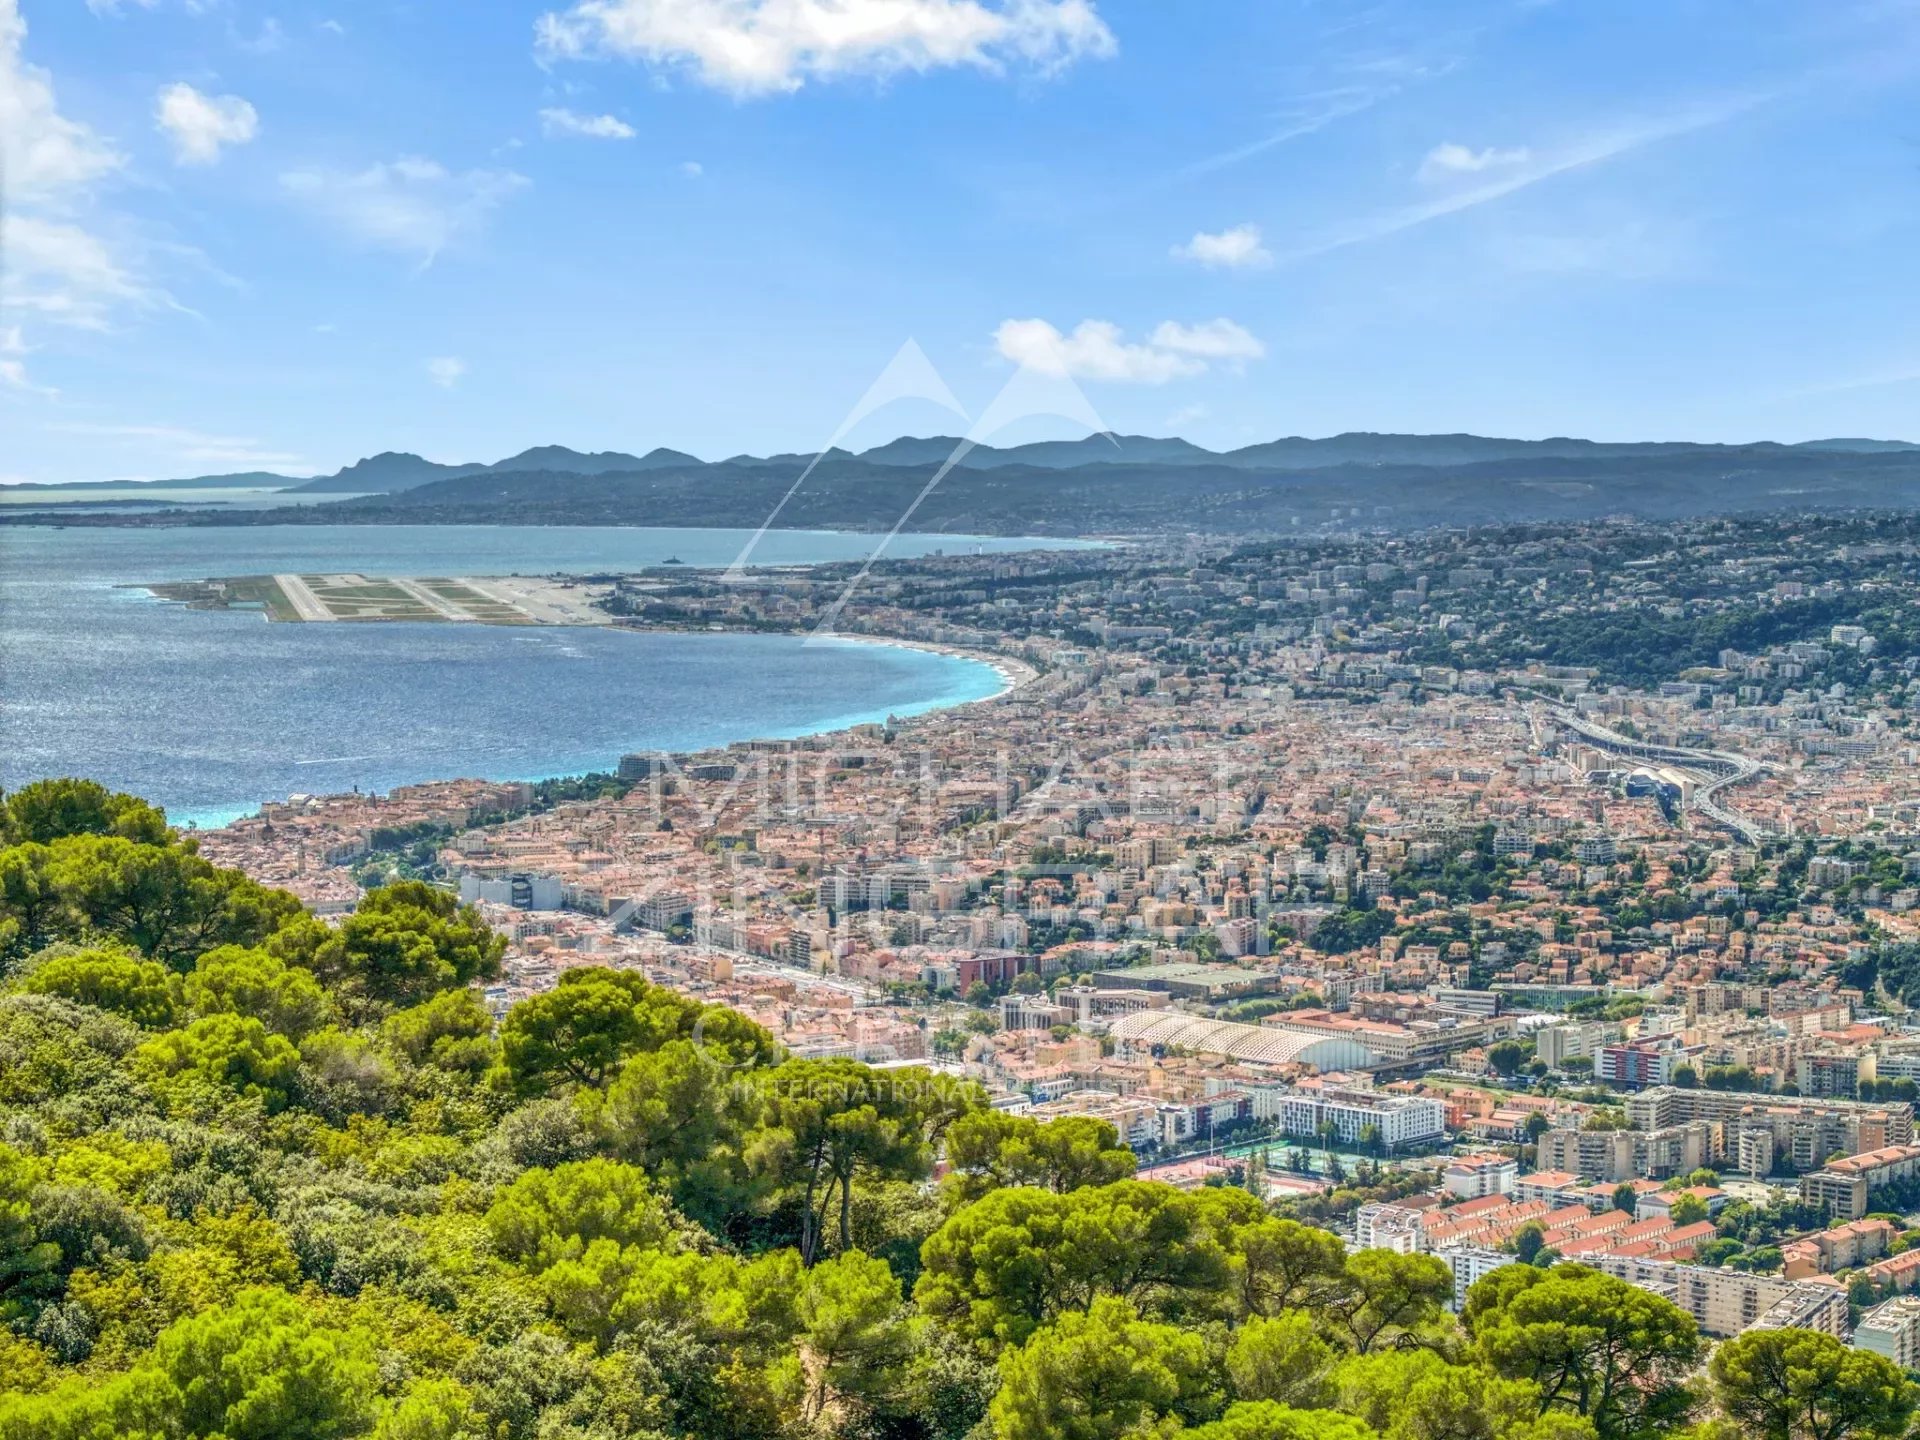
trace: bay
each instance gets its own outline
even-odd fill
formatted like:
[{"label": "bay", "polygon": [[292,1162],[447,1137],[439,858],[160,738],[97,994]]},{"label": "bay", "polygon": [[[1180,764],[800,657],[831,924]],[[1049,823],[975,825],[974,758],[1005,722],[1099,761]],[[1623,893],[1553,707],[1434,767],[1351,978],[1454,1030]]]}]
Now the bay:
[{"label": "bay", "polygon": [[[217,824],[291,793],[375,790],[440,778],[535,779],[611,768],[627,750],[704,748],[752,738],[785,738],[980,700],[1002,688],[998,673],[978,661],[901,647],[795,637],[434,624],[271,624],[255,613],[192,610],[151,597],[138,583],[225,575],[351,571],[373,575],[533,574],[632,571],[676,560],[699,567],[731,564],[751,537],[748,531],[455,526],[274,526],[233,528],[0,527],[0,789],[49,775],[82,774],[153,799],[179,823]],[[879,536],[778,530],[761,537],[753,563],[791,565],[865,558]],[[890,557],[1065,547],[1068,542],[943,535],[901,535],[887,547]]]}]

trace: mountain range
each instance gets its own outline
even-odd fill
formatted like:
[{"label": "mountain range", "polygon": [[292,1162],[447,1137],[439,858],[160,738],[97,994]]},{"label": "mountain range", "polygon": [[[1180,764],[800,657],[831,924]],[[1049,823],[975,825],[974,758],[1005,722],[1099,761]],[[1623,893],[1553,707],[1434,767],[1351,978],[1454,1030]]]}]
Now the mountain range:
[{"label": "mountain range", "polygon": [[[1077,535],[1163,532],[1296,533],[1332,527],[1385,529],[1626,516],[1657,520],[1706,514],[1920,508],[1920,444],[1855,438],[1743,445],[1355,433],[1317,439],[1290,437],[1217,453],[1179,438],[1106,435],[1001,448],[975,446],[933,486],[961,442],[949,437],[904,437],[862,452],[738,456],[715,463],[665,448],[638,455],[543,445],[489,464],[445,464],[387,451],[328,475],[301,480],[253,475],[158,483],[206,488],[276,479],[292,503],[265,508],[183,507],[139,514],[62,514],[66,524],[472,523],[886,529],[895,526],[946,533]],[[0,520],[25,521],[24,507],[10,506]]]},{"label": "mountain range", "polygon": [[[1916,442],[1846,438],[1819,439],[1795,443],[1603,442],[1564,437],[1524,440],[1463,434],[1408,434],[1349,432],[1325,438],[1286,437],[1218,453],[1179,437],[1095,434],[1076,440],[1043,441],[1009,447],[974,446],[958,460],[959,467],[978,471],[1014,467],[1066,470],[1090,466],[1181,465],[1253,470],[1315,470],[1347,465],[1446,467],[1512,460],[1609,460],[1771,456],[1785,454],[1893,455],[1920,452]],[[659,447],[640,455],[616,451],[582,452],[558,444],[536,446],[492,463],[439,463],[408,452],[380,452],[325,476],[303,477],[257,472],[146,482],[159,489],[271,488],[299,494],[385,494],[472,475],[534,473],[590,476],[704,467],[710,463],[684,452]],[[821,454],[789,452],[762,457],[738,455],[712,465],[749,468],[833,465],[854,461],[877,467],[916,468],[945,464],[964,442],[953,436],[902,437],[858,453],[834,448]],[[106,488],[127,482],[76,482],[15,487],[50,491]]]}]

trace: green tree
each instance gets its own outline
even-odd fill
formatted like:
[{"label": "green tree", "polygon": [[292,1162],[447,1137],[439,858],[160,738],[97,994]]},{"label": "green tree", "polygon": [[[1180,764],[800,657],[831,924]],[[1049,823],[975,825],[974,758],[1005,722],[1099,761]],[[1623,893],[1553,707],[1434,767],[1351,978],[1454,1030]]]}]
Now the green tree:
[{"label": "green tree", "polygon": [[1113,1440],[1150,1433],[1157,1424],[1210,1419],[1222,1399],[1211,1375],[1211,1357],[1203,1337],[1178,1327],[1145,1321],[1123,1300],[1106,1297],[1035,1332],[1001,1360],[1001,1386],[989,1409],[994,1440]]},{"label": "green tree", "polygon": [[1474,1287],[1482,1303],[1470,1292],[1468,1309],[1477,1352],[1496,1374],[1537,1384],[1545,1408],[1567,1410],[1591,1420],[1601,1440],[1618,1440],[1683,1419],[1692,1402],[1683,1382],[1702,1348],[1693,1318],[1663,1298],[1581,1265],[1563,1264],[1548,1270],[1516,1266],[1497,1270]]},{"label": "green tree", "polygon": [[1236,1331],[1225,1361],[1235,1394],[1242,1399],[1274,1401],[1292,1407],[1315,1409],[1331,1403],[1335,1392],[1330,1378],[1339,1354],[1320,1334],[1317,1320],[1301,1309],[1267,1316],[1255,1315]]},{"label": "green tree", "polygon": [[266,889],[237,871],[218,869],[182,845],[141,844],[118,836],[88,834],[53,840],[44,875],[59,896],[63,930],[77,940],[96,935],[119,940],[176,970],[186,970],[201,952],[222,944],[257,945],[299,910],[298,900],[284,892]]},{"label": "green tree", "polygon": [[1452,1270],[1443,1262],[1429,1255],[1399,1253],[1382,1249],[1361,1250],[1348,1258],[1341,1278],[1317,1301],[1317,1309],[1335,1323],[1358,1354],[1366,1354],[1376,1346],[1415,1333],[1435,1321],[1453,1292]]},{"label": "green tree", "polygon": [[1669,1207],[1669,1217],[1675,1226],[1684,1226],[1694,1224],[1709,1218],[1709,1209],[1707,1203],[1698,1196],[1690,1194],[1683,1194],[1673,1201]]},{"label": "green tree", "polygon": [[831,1412],[870,1411],[888,1406],[899,1390],[913,1342],[897,1278],[883,1261],[849,1250],[809,1269],[795,1306],[807,1383],[802,1419],[812,1425]]},{"label": "green tree", "polygon": [[180,982],[165,966],[118,949],[94,949],[71,953],[49,955],[19,978],[17,988],[28,993],[51,994],[126,1016],[136,1024],[149,1029],[168,1028],[175,1020],[180,1004]]},{"label": "green tree", "polygon": [[1267,1217],[1237,1230],[1233,1236],[1232,1277],[1242,1311],[1254,1316],[1276,1316],[1299,1307],[1313,1305],[1346,1281],[1346,1252],[1337,1235],[1287,1218]]},{"label": "green tree", "polygon": [[752,1097],[738,1082],[739,1074],[718,1064],[691,1041],[678,1039],[628,1058],[605,1091],[604,1100],[590,1092],[581,1097],[580,1108],[612,1154],[647,1171],[686,1214],[713,1229],[720,1229],[752,1199],[744,1152],[745,1135],[756,1118]]},{"label": "green tree", "polygon": [[303,963],[333,985],[347,987],[383,1005],[415,1005],[442,991],[496,976],[506,941],[491,932],[472,906],[462,906],[452,894],[418,881],[403,881],[365,892],[354,912],[334,931],[318,933],[309,930],[291,958]]},{"label": "green tree", "polygon": [[721,1067],[765,1065],[777,1050],[766,1030],[723,1006],[707,1006],[650,983],[636,971],[581,966],[564,972],[555,988],[520,1003],[510,1010],[501,1028],[501,1059],[508,1082],[521,1094],[536,1094],[570,1083],[598,1089],[630,1055],[657,1050],[674,1039],[686,1039],[710,1062]]},{"label": "green tree", "polygon": [[499,1054],[493,1038],[494,1021],[481,997],[468,987],[444,992],[418,1005],[392,1013],[381,1024],[380,1035],[388,1046],[413,1066],[428,1065],[473,1079],[489,1070]]},{"label": "green tree", "polygon": [[851,1249],[855,1184],[923,1179],[932,1169],[935,1143],[951,1124],[979,1105],[981,1096],[971,1087],[951,1086],[918,1069],[884,1075],[856,1062],[836,1060],[792,1060],[756,1075],[762,1123],[748,1143],[748,1165],[785,1195],[799,1215],[798,1247],[806,1265],[820,1258],[828,1228],[836,1213],[839,1249]]},{"label": "green tree", "polygon": [[517,1092],[534,1095],[568,1082],[591,1087],[602,1086],[624,1059],[644,1047],[650,1029],[640,1009],[653,989],[640,974],[593,967],[565,970],[555,988],[520,1002],[508,1012],[500,1031],[502,1063]]},{"label": "green tree", "polygon": [[598,1158],[524,1172],[500,1193],[485,1214],[485,1226],[497,1255],[533,1270],[546,1270],[565,1260],[579,1259],[594,1240],[608,1240],[618,1247],[655,1248],[667,1243],[675,1234],[672,1213],[655,1194],[644,1172],[619,1162]]},{"label": "green tree", "polygon": [[300,1054],[285,1037],[271,1032],[257,1019],[230,1014],[215,1014],[194,1021],[184,1030],[169,1031],[143,1043],[130,1057],[135,1073],[173,1093],[188,1095],[208,1089],[225,1089],[260,1101],[270,1114],[288,1104],[300,1062]]},{"label": "green tree", "polygon": [[1494,1070],[1503,1077],[1510,1077],[1516,1074],[1531,1054],[1529,1047],[1513,1040],[1505,1040],[1496,1043],[1487,1049],[1487,1060]]},{"label": "green tree", "polygon": [[1725,1414],[1756,1440],[1846,1440],[1850,1437],[1891,1440],[1905,1435],[1916,1406],[1916,1388],[1891,1361],[1870,1352],[1849,1347],[1825,1333],[1799,1329],[1752,1330],[1718,1346],[1708,1366],[1715,1398]]},{"label": "green tree", "polygon": [[113,792],[93,781],[80,779],[48,779],[28,784],[4,799],[4,818],[0,820],[0,837],[16,842],[47,844],[72,835],[106,835],[151,845],[167,844],[170,838],[164,812],[131,795]]},{"label": "green tree", "polygon": [[1178,1431],[1181,1440],[1379,1440],[1378,1432],[1360,1420],[1332,1410],[1297,1409],[1273,1401],[1250,1401],[1232,1405],[1219,1420]]},{"label": "green tree", "polygon": [[69,909],[51,873],[53,851],[43,843],[19,843],[0,849],[0,960],[12,954],[30,953],[46,945],[73,924]]},{"label": "green tree", "polygon": [[1136,1164],[1132,1150],[1120,1144],[1116,1128],[1109,1122],[1091,1117],[1067,1116],[1045,1122],[992,1109],[982,1109],[958,1118],[946,1132],[946,1158],[952,1170],[948,1184],[951,1200],[963,1204],[993,1189],[1014,1186],[1034,1186],[1059,1192],[1131,1178]]},{"label": "green tree", "polygon": [[66,1440],[70,1437],[129,1436],[229,1437],[233,1440],[345,1440],[365,1433],[375,1418],[377,1372],[370,1335],[362,1329],[324,1326],[301,1300],[282,1292],[255,1289],[168,1327],[133,1371],[104,1383],[84,1376],[42,1395],[0,1399],[0,1432],[13,1440]]},{"label": "green tree", "polygon": [[333,1008],[313,973],[290,965],[264,949],[223,946],[202,954],[184,980],[185,999],[190,1007],[200,1015],[227,1013],[253,1017],[271,1030],[297,1041],[331,1021]]},{"label": "green tree", "polygon": [[58,1291],[56,1271],[62,1257],[59,1245],[41,1234],[33,1212],[32,1195],[39,1176],[33,1162],[8,1145],[0,1144],[0,1323],[27,1316],[40,1299]]},{"label": "green tree", "polygon": [[1184,1192],[1153,1182],[1127,1181],[1060,1194],[1025,1187],[995,1191],[952,1215],[922,1246],[923,1270],[914,1291],[922,1311],[977,1342],[988,1354],[1017,1343],[1065,1311],[1084,1310],[1104,1295],[1124,1299],[1151,1318],[1175,1319],[1217,1310],[1230,1289],[1235,1233],[1264,1216],[1264,1207],[1243,1189],[1225,1188]]}]

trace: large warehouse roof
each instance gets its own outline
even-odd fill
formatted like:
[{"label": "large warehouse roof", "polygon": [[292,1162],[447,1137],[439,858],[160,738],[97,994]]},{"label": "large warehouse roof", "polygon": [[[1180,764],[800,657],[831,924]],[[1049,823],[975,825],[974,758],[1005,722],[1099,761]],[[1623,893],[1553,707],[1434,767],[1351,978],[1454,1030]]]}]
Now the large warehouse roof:
[{"label": "large warehouse roof", "polygon": [[1211,1019],[1168,1010],[1141,1010],[1116,1021],[1109,1030],[1116,1040],[1135,1046],[1169,1046],[1256,1063],[1309,1065],[1321,1072],[1362,1068],[1377,1064],[1377,1056],[1356,1040]]}]

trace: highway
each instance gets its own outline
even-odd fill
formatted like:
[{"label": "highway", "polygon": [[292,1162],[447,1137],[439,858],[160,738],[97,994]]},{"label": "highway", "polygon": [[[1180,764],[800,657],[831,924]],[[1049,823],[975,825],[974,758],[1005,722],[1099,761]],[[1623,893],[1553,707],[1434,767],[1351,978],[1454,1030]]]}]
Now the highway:
[{"label": "highway", "polygon": [[1549,701],[1544,708],[1552,722],[1605,752],[1685,772],[1697,782],[1687,809],[1733,832],[1745,843],[1758,845],[1767,835],[1758,824],[1719,802],[1722,791],[1760,775],[1763,766],[1747,757],[1728,752],[1689,747],[1664,746],[1636,740],[1596,724],[1563,705]]}]

